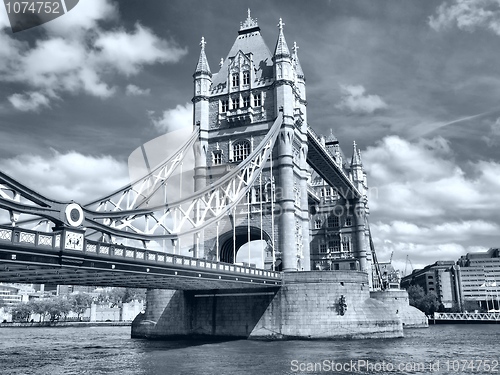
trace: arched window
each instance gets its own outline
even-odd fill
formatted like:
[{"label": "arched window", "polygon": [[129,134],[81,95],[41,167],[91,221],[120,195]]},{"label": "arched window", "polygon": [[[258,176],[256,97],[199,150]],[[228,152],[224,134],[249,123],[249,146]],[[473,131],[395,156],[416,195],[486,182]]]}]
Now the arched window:
[{"label": "arched window", "polygon": [[222,151],[220,150],[214,150],[212,154],[212,161],[213,165],[221,165],[222,163]]},{"label": "arched window", "polygon": [[250,97],[248,96],[244,96],[243,99],[243,107],[245,108],[250,107]]},{"label": "arched window", "polygon": [[232,104],[232,108],[230,109],[238,109],[239,107],[239,98],[237,97],[235,97],[231,99]]},{"label": "arched window", "polygon": [[233,144],[233,161],[238,162],[236,161],[241,161],[247,158],[250,153],[250,142],[246,140],[241,140],[243,141],[238,141]]},{"label": "arched window", "polygon": [[229,107],[229,101],[227,100],[222,100],[221,103],[221,112],[224,113],[228,111]]},{"label": "arched window", "polygon": [[232,86],[234,87],[238,87],[239,85],[239,73],[233,73],[232,76]]},{"label": "arched window", "polygon": [[262,106],[262,98],[261,93],[255,93],[257,94],[253,94],[253,105],[254,107],[258,107]]},{"label": "arched window", "polygon": [[243,74],[243,85],[249,85],[250,83],[250,72],[248,71],[244,71]]}]

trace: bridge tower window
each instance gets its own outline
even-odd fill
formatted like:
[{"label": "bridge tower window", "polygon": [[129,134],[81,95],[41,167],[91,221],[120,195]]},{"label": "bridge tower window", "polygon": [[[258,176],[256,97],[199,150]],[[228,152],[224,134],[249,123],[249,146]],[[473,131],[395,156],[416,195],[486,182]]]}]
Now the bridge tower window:
[{"label": "bridge tower window", "polygon": [[321,223],[322,225],[321,219],[320,221],[319,219],[315,221],[315,229],[321,229]]},{"label": "bridge tower window", "polygon": [[221,112],[223,113],[228,111],[229,109],[229,101],[227,100],[222,100],[221,103]]},{"label": "bridge tower window", "polygon": [[319,252],[323,254],[327,253],[327,245],[323,243],[324,244],[320,244],[319,248]]},{"label": "bridge tower window", "polygon": [[351,245],[350,238],[348,237],[344,237],[342,243],[343,251],[347,253],[350,253],[351,251]]},{"label": "bridge tower window", "polygon": [[244,71],[243,74],[243,85],[249,85],[250,83],[250,72],[248,71]]},{"label": "bridge tower window", "polygon": [[234,87],[238,87],[240,85],[239,81],[240,83],[239,73],[233,73],[232,76],[232,86]]},{"label": "bridge tower window", "polygon": [[246,108],[250,106],[250,97],[248,96],[244,96],[243,99],[243,107]]},{"label": "bridge tower window", "polygon": [[351,216],[347,216],[346,218],[345,225],[348,226],[352,226],[352,218]]},{"label": "bridge tower window", "polygon": [[238,162],[236,161],[241,161],[247,158],[250,153],[250,142],[245,140],[233,143],[233,161]]},{"label": "bridge tower window", "polygon": [[222,163],[222,150],[215,150],[217,151],[213,151],[212,155],[212,159],[213,165],[221,165]]},{"label": "bridge tower window", "polygon": [[233,98],[231,99],[232,105],[232,109],[235,110],[233,109],[238,109],[239,107],[239,98]]},{"label": "bridge tower window", "polygon": [[332,214],[332,216],[329,216],[328,219],[328,227],[338,227],[339,225],[339,217]]},{"label": "bridge tower window", "polygon": [[258,107],[262,106],[262,97],[261,93],[257,93],[259,94],[253,94],[253,105],[254,107]]}]

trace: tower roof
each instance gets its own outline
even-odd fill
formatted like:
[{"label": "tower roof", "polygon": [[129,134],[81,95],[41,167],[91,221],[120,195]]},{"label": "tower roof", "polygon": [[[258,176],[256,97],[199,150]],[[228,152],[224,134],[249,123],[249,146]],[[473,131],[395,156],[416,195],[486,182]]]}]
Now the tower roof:
[{"label": "tower roof", "polygon": [[196,73],[205,73],[211,75],[211,73],[205,52],[205,47],[206,43],[204,38],[203,36],[200,43],[201,49],[200,56],[198,62],[195,72]]},{"label": "tower roof", "polygon": [[234,59],[240,52],[252,60],[254,71],[254,76],[258,85],[270,84],[274,78],[273,73],[273,68],[272,55],[261,34],[256,20],[251,18],[249,13],[247,19],[241,23],[239,32],[237,37],[226,58],[220,68],[221,74],[214,74],[212,89],[220,93],[227,92],[227,88],[219,90],[219,86],[223,86],[227,80],[227,73],[230,65]]},{"label": "tower roof", "polygon": [[277,43],[275,49],[274,56],[277,57],[288,57],[290,56],[290,52],[288,47],[284,36],[283,29],[284,24],[281,18],[280,18],[278,26],[279,28],[279,34]]},{"label": "tower roof", "polygon": [[361,157],[360,151],[357,148],[356,142],[354,140],[353,145],[353,153],[351,161],[351,166],[362,166]]}]

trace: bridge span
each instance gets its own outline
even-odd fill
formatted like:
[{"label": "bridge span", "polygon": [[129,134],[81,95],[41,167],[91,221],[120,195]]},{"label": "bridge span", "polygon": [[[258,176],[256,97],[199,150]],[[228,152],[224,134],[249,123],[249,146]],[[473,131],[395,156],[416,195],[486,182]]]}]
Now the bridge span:
[{"label": "bridge span", "polygon": [[249,289],[279,287],[282,283],[282,275],[278,272],[207,260],[163,252],[89,240],[82,237],[82,242],[73,242],[73,249],[67,249],[77,231],[62,230],[51,233],[34,231],[16,227],[0,226],[0,282],[57,284],[143,288],[190,290],[236,289]]}]

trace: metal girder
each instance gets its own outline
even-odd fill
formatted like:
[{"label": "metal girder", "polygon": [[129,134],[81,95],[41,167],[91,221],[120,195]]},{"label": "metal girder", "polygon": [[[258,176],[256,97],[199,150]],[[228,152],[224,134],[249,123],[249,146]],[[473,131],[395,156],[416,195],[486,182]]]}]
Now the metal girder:
[{"label": "metal girder", "polygon": [[[147,241],[155,239],[175,239],[180,235],[195,233],[215,222],[228,213],[243,199],[260,174],[271,154],[282,123],[282,114],[275,121],[270,130],[256,149],[231,172],[214,183],[186,198],[153,207],[148,207],[149,201],[166,182],[198,137],[198,131],[194,132],[186,144],[167,160],[144,177],[100,199],[94,201],[82,207],[73,202],[60,202],[46,198],[0,172],[0,207],[12,213],[21,213],[39,216],[50,220],[58,225],[73,227],[83,227],[117,237]],[[153,220],[153,225],[148,227],[148,220]],[[26,201],[21,203],[21,197]]]},{"label": "metal girder", "polygon": [[126,185],[112,193],[88,203],[83,207],[90,212],[93,211],[97,212],[110,211],[126,211],[135,210],[145,206],[148,202],[165,184],[168,179],[180,164],[186,155],[192,148],[199,135],[198,127],[191,135],[185,144],[180,147],[176,152],[156,167],[151,172],[131,183]]},{"label": "metal girder", "polygon": [[[176,238],[181,234],[195,233],[212,224],[228,213],[243,199],[250,188],[256,181],[271,153],[282,123],[282,118],[278,117],[274,123],[267,135],[256,149],[231,172],[216,182],[186,198],[166,204],[153,207],[138,208],[126,211],[118,211],[92,212],[85,210],[86,214],[92,222],[102,221],[102,225],[108,225],[116,230],[129,234],[133,232],[136,238],[147,240],[154,239]],[[146,218],[151,219],[154,224],[149,228],[141,228],[136,223],[142,224]],[[90,223],[87,227],[92,227]]]},{"label": "metal girder", "polygon": [[346,199],[361,198],[362,195],[353,183],[333,158],[322,144],[319,138],[312,128],[308,127],[307,135],[308,141],[308,150],[307,159],[308,163],[330,186],[335,187],[340,195]]}]

